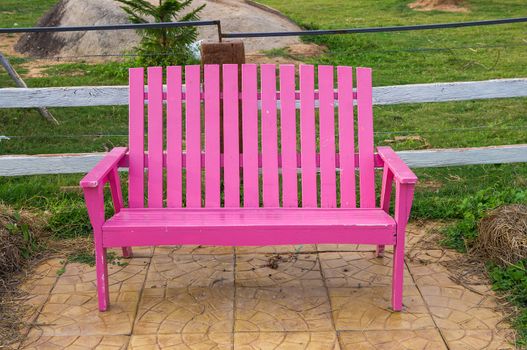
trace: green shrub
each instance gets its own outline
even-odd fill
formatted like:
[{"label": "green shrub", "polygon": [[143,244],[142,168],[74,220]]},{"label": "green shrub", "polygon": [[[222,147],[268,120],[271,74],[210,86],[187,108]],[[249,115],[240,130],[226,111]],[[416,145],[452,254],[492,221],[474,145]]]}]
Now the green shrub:
[{"label": "green shrub", "polygon": [[[138,30],[142,37],[140,44],[136,49],[138,56],[138,64],[144,66],[159,66],[182,65],[194,62],[190,46],[197,38],[197,29],[194,27],[171,27],[173,28],[145,29]],[[146,0],[115,0],[124,5],[122,8],[127,13],[129,18],[132,23],[148,23],[152,17],[155,22],[194,21],[199,19],[199,12],[203,9],[205,5],[200,6],[183,14],[194,0],[159,0],[159,5],[155,6]]]}]

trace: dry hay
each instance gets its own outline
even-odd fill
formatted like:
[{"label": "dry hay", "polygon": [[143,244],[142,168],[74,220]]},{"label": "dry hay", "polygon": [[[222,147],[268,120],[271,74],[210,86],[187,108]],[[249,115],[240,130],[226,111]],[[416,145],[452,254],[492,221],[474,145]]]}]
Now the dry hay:
[{"label": "dry hay", "polygon": [[527,205],[505,205],[494,210],[481,220],[478,227],[479,233],[471,252],[501,266],[517,263],[519,260],[527,258]]},{"label": "dry hay", "polygon": [[38,255],[24,255],[28,250],[37,248],[41,239],[45,236],[45,221],[42,217],[26,211],[17,211],[0,204],[0,348],[8,348],[22,336],[21,331],[26,324],[23,320],[23,316],[27,311],[28,307],[19,301],[25,296],[17,288],[23,278],[20,273],[34,261],[38,260]]},{"label": "dry hay", "polygon": [[417,0],[407,5],[410,8],[419,11],[434,11],[457,12],[469,12],[468,8],[464,6],[464,0]]},{"label": "dry hay", "polygon": [[24,252],[32,249],[38,245],[38,241],[44,234],[45,220],[39,216],[26,211],[16,211],[4,205],[0,205],[0,283],[4,284],[6,280],[15,273],[19,272],[26,264],[27,256],[24,256]]}]

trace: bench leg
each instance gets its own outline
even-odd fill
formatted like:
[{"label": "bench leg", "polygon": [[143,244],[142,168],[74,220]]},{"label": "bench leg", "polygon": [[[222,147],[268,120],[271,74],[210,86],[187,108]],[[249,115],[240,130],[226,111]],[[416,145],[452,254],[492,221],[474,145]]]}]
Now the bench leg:
[{"label": "bench leg", "polygon": [[124,258],[131,258],[133,255],[132,247],[122,247],[122,254]]},{"label": "bench leg", "polygon": [[376,248],[376,257],[384,257],[384,253],[385,247],[384,245],[377,245]]},{"label": "bench leg", "polygon": [[404,270],[404,244],[394,246],[393,264],[392,283],[392,307],[394,311],[402,311],[403,282]]},{"label": "bench leg", "polygon": [[98,301],[100,311],[106,311],[109,305],[109,292],[108,273],[106,253],[106,248],[102,248],[102,243],[96,242],[99,240],[95,239],[95,249],[96,269],[97,279]]}]

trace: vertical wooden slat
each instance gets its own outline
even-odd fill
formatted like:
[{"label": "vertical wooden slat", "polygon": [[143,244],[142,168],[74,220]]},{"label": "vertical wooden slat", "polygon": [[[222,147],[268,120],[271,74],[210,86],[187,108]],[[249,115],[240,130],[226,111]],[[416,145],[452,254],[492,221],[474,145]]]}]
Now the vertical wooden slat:
[{"label": "vertical wooden slat", "polygon": [[163,205],[163,97],[162,67],[149,67],[148,70],[148,206],[152,208],[161,208]]},{"label": "vertical wooden slat", "polygon": [[129,206],[132,208],[140,208],[144,207],[144,68],[131,68],[129,71]]},{"label": "vertical wooden slat", "polygon": [[282,164],[282,199],[284,207],[298,207],[297,170],[296,133],[295,85],[295,65],[280,65],[280,102],[281,110],[280,114],[281,118],[281,142]]},{"label": "vertical wooden slat", "polygon": [[335,132],[334,98],[333,75],[333,66],[318,66],[319,97],[320,140],[320,163],[321,207],[325,207],[332,208],[336,207],[336,187]]},{"label": "vertical wooden slat", "polygon": [[186,203],[187,207],[201,207],[201,154],[200,101],[200,66],[197,65],[185,66],[186,102],[186,194]]},{"label": "vertical wooden slat", "polygon": [[359,154],[360,182],[360,202],[361,208],[371,208],[375,207],[375,189],[374,166],[373,133],[373,120],[372,97],[372,76],[370,68],[357,68],[357,92],[358,114],[358,132]]},{"label": "vertical wooden slat", "polygon": [[314,90],[314,67],[311,65],[300,65],[300,89],[301,111],[300,115],[301,147],[302,186],[302,207],[317,207],[317,192],[316,169],[316,155],[315,132]]},{"label": "vertical wooden slat", "polygon": [[239,102],[238,95],[238,65],[234,64],[225,64],[223,67],[223,113],[224,147],[224,195],[225,207],[240,207],[240,171],[239,148],[238,109]]},{"label": "vertical wooden slat", "polygon": [[338,99],[339,129],[339,144],[340,166],[341,170],[340,175],[340,185],[341,207],[348,208],[356,207],[355,159],[354,134],[353,94],[353,69],[350,67],[340,66],[337,68],[338,76]]},{"label": "vertical wooden slat", "polygon": [[180,66],[172,66],[167,68],[167,163],[167,207],[178,208],[182,206],[182,77],[181,75],[182,71]]},{"label": "vertical wooden slat", "polygon": [[258,142],[258,116],[257,93],[257,66],[253,64],[242,65],[242,106],[243,148],[243,175],[244,197],[244,207],[259,207],[259,183],[258,179],[259,175]]},{"label": "vertical wooden slat", "polygon": [[263,203],[265,207],[279,207],[278,163],[277,142],[276,87],[276,68],[274,64],[263,64],[261,67],[261,96],[262,100],[261,121],[262,149]]},{"label": "vertical wooden slat", "polygon": [[205,207],[220,207],[220,86],[219,65],[204,65],[204,86],[205,120]]}]

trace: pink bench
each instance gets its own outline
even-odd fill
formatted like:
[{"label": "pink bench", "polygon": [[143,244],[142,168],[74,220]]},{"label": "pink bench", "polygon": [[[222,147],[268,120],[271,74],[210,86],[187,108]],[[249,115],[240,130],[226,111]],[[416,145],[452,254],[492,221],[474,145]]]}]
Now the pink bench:
[{"label": "pink bench", "polygon": [[[99,305],[101,311],[107,310],[109,299],[106,248],[123,247],[123,255],[130,256],[132,246],[169,245],[218,245],[243,246],[338,243],[374,244],[381,255],[385,245],[394,245],[392,308],[398,311],[402,308],[405,230],[411,208],[416,177],[390,147],[379,147],[374,154],[371,69],[356,68],[356,91],[353,90],[353,68],[338,66],[336,85],[334,81],[334,67],[318,66],[318,89],[315,89],[315,67],[303,64],[299,69],[300,89],[296,91],[294,65],[280,65],[278,78],[275,65],[261,65],[258,78],[258,65],[246,64],[241,67],[241,89],[239,89],[238,65],[205,65],[203,83],[200,66],[184,66],[185,85],[181,67],[168,67],[166,73],[166,92],[163,88],[163,70],[158,67],[148,68],[148,89],[145,93],[143,68],[130,68],[129,103],[129,148],[115,147],[81,182],[94,234]],[[115,213],[110,219],[105,219],[103,191],[106,182],[110,184]],[[128,207],[124,205],[118,171],[119,167],[128,167]],[[384,168],[380,204],[376,204],[375,167]],[[395,216],[389,215],[393,181],[395,184]],[[144,102],[148,102],[146,148],[144,143],[145,125]],[[357,118],[357,148],[354,141],[356,114]],[[356,195],[356,170],[360,189]]]}]

